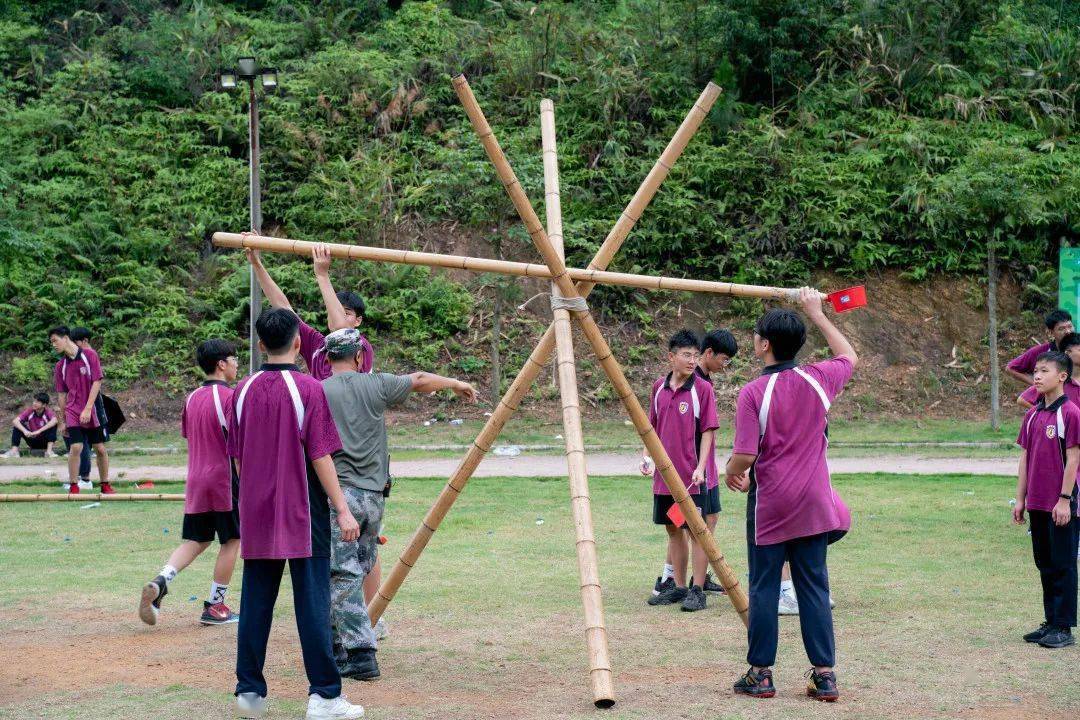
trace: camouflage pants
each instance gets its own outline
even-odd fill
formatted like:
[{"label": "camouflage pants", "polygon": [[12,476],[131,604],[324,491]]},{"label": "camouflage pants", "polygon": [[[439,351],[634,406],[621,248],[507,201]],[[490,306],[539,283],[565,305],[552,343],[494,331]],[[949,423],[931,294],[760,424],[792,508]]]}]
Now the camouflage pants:
[{"label": "camouflage pants", "polygon": [[342,542],[335,511],[331,507],[331,620],[335,652],[340,660],[349,650],[376,649],[376,638],[372,629],[363,591],[364,580],[375,564],[385,499],[382,493],[341,486],[347,503],[360,527],[359,539],[354,542]]}]

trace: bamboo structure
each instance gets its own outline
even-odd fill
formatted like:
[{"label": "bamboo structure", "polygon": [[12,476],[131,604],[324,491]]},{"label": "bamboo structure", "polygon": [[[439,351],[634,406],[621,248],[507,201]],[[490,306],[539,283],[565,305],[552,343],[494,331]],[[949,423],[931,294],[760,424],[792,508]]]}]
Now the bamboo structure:
[{"label": "bamboo structure", "polygon": [[[623,403],[675,502],[679,505],[695,539],[704,550],[729,599],[744,623],[748,625],[748,599],[734,572],[727,563],[719,547],[687,491],[620,366],[614,357],[602,333],[588,310],[572,309],[571,314],[591,344],[601,365]],[[453,77],[453,85],[467,115],[528,233],[552,273],[552,280],[566,298],[579,297],[573,282],[567,273],[565,265],[553,246],[484,116],[464,75]],[[640,217],[640,212],[633,219]]]},{"label": "bamboo structure", "polygon": [[[444,518],[468,482],[476,468],[522,400],[550,357],[555,347],[554,326],[549,327],[440,493],[406,546],[391,571],[386,575],[369,608],[372,624],[376,622],[394,597]],[[649,204],[663,181],[709,112],[721,92],[719,86],[709,82],[628,204],[588,267],[594,270],[604,270],[622,245],[643,209]],[[581,282],[576,290],[584,297],[592,291],[593,283]],[[631,220],[630,211],[637,212]]]},{"label": "bamboo structure", "polygon": [[[542,279],[552,279],[551,271],[546,265],[501,260],[333,243],[325,243],[332,257],[409,265],[456,269]],[[568,268],[567,272],[572,280],[581,283],[613,285],[651,290],[682,291],[758,298],[766,300],[791,300],[797,297],[798,289],[739,284],[734,283],[604,271],[591,266],[586,269]],[[214,246],[230,248],[247,248],[310,257],[312,250],[318,243],[282,238],[237,233],[215,232],[212,237]],[[624,212],[619,221],[626,217]]]},{"label": "bamboo structure", "polygon": [[[594,704],[601,708],[611,707],[615,702],[613,682],[599,575],[599,568],[594,535],[580,411],[572,330],[569,311],[553,303],[553,325],[555,329],[557,361],[572,512],[575,525],[580,587],[585,619],[585,634]],[[553,101],[544,98],[541,102],[541,121],[547,230],[555,252],[563,259],[564,251]],[[551,296],[557,301],[563,294],[553,283]]]},{"label": "bamboo structure", "polygon": [[18,493],[0,494],[0,502],[28,502],[51,501],[59,502],[116,501],[182,501],[186,498],[184,494],[146,493],[115,493],[109,494],[80,492],[75,494],[67,493]]}]

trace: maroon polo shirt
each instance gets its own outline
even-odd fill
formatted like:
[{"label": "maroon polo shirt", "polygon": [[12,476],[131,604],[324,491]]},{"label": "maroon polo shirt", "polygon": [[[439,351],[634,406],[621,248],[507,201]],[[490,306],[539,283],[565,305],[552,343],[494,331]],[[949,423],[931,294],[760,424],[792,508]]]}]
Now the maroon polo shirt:
[{"label": "maroon polo shirt", "polygon": [[1059,498],[1063,480],[1067,449],[1080,445],[1080,408],[1063,395],[1048,406],[1042,397],[1028,412],[1021,424],[1017,444],[1026,450],[1027,489],[1026,506],[1028,510],[1052,511]]},{"label": "maroon polo shirt", "polygon": [[95,351],[80,348],[72,359],[65,354],[54,368],[54,376],[55,390],[59,393],[67,393],[67,401],[64,409],[66,427],[97,428],[99,424],[96,412],[91,407],[90,420],[85,424],[80,423],[80,416],[87,404],[93,383],[102,380],[103,376],[99,359]]},{"label": "maroon polo shirt", "polygon": [[1033,374],[1039,355],[1056,349],[1052,342],[1034,346],[1030,348],[1022,354],[1010,361],[1007,365],[1008,368],[1025,374]]},{"label": "maroon polo shirt", "polygon": [[181,436],[187,440],[188,459],[185,489],[185,514],[232,511],[232,470],[227,448],[229,417],[232,411],[233,390],[223,381],[210,380],[191,393],[186,399],[181,418]]},{"label": "maroon polo shirt", "polygon": [[[332,375],[332,369],[325,352],[325,336],[300,319],[299,332],[301,343],[300,354],[304,359],[311,376],[320,381],[327,379]],[[367,373],[372,371],[374,359],[373,349],[366,337],[361,334],[362,352],[362,359],[359,372]]]},{"label": "maroon polo shirt", "polygon": [[35,432],[42,428],[54,419],[55,415],[48,407],[44,408],[40,414],[36,413],[32,407],[25,410],[18,418],[21,424],[30,432]]},{"label": "maroon polo shirt", "polygon": [[[650,395],[649,418],[684,485],[690,494],[700,494],[703,490],[693,483],[692,474],[698,463],[701,437],[703,433],[718,428],[718,420],[712,384],[693,372],[682,385],[674,390],[670,387],[671,373],[655,382]],[[706,466],[706,489],[717,485],[714,445],[709,448],[712,470],[710,476],[708,459]],[[669,495],[670,491],[665,483],[659,470],[654,470],[653,495]]]}]

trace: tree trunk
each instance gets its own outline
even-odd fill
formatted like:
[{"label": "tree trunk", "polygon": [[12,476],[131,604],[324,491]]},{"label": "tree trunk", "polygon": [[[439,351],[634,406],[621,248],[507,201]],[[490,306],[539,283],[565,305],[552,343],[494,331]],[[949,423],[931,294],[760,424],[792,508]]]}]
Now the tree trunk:
[{"label": "tree trunk", "polygon": [[502,289],[496,284],[494,288],[494,296],[491,343],[491,358],[492,376],[491,397],[493,405],[497,405],[502,397],[501,384],[501,365],[500,350],[502,295]]},{"label": "tree trunk", "polygon": [[1000,401],[999,394],[1000,376],[998,352],[997,293],[997,273],[995,249],[995,242],[992,237],[989,242],[987,267],[988,279],[988,290],[987,294],[989,327],[988,332],[988,340],[990,360],[989,370],[990,382],[990,422],[993,430],[1000,430]]}]

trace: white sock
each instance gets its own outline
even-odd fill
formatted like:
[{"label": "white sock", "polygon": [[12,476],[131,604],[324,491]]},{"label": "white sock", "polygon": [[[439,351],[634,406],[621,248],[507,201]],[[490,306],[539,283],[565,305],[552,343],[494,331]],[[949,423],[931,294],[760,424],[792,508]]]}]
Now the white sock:
[{"label": "white sock", "polygon": [[209,601],[212,605],[222,603],[224,602],[228,588],[227,585],[218,584],[216,581],[212,581],[209,597]]},{"label": "white sock", "polygon": [[793,591],[793,582],[790,580],[782,580],[780,586],[781,592]]},{"label": "white sock", "polygon": [[663,573],[661,579],[661,583],[666,582],[670,578],[674,577],[674,569],[673,565],[669,564],[664,565]]},{"label": "white sock", "polygon": [[172,582],[179,572],[176,568],[170,565],[165,565],[159,573],[165,580],[167,584]]}]

